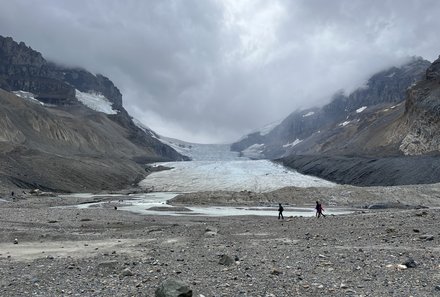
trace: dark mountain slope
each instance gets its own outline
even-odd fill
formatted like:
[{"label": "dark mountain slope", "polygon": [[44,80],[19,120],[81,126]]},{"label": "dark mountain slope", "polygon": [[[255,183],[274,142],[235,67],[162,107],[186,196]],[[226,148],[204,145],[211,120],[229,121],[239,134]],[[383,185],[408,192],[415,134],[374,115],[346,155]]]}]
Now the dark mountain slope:
[{"label": "dark mountain slope", "polygon": [[[280,160],[285,165],[296,169],[300,172],[317,176],[340,183],[345,183],[364,186],[377,185],[387,186],[391,185],[414,184],[436,183],[440,182],[440,57],[427,70],[424,78],[408,90],[406,100],[391,112],[393,116],[388,119],[382,114],[387,112],[376,113],[376,118],[354,133],[352,140],[357,147],[369,146],[369,152],[376,151],[376,155],[381,157],[365,157],[349,155],[344,156],[332,155],[299,155],[293,154]],[[395,155],[396,150],[401,156]],[[349,146],[353,144],[344,144]]]},{"label": "dark mountain slope", "polygon": [[[101,75],[93,75],[85,70],[62,67],[45,61],[41,54],[28,47],[23,43],[17,44],[10,38],[0,37],[0,88],[0,113],[0,186],[51,189],[62,191],[85,191],[109,189],[119,189],[136,181],[145,175],[143,163],[155,161],[182,160],[188,159],[157,139],[153,131],[147,131],[137,126],[122,105],[122,95],[109,79]],[[100,112],[87,107],[77,99],[78,91],[107,99],[112,109],[111,113]],[[18,92],[22,99],[10,92]]]}]

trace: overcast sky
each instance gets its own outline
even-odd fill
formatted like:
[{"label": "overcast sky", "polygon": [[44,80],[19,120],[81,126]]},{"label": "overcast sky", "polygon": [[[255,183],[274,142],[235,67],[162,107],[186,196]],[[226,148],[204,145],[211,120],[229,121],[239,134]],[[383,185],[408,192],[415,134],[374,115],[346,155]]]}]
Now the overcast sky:
[{"label": "overcast sky", "polygon": [[69,65],[83,67],[94,73],[101,73],[110,78],[122,92],[124,105],[130,114],[160,134],[185,140],[205,143],[232,142],[252,130],[282,119],[294,110],[327,103],[334,92],[343,88],[348,92],[362,85],[372,73],[403,62],[407,56],[421,56],[433,62],[440,53],[440,1],[434,0],[333,0],[128,0],[124,1],[110,0],[0,0],[0,34],[21,41],[41,52],[46,59]]}]

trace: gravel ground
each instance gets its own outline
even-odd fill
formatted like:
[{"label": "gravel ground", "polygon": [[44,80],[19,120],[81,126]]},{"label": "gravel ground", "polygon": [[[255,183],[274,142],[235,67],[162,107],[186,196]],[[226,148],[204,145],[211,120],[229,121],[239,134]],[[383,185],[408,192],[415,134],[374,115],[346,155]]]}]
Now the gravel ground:
[{"label": "gravel ground", "polygon": [[154,296],[154,292],[161,282],[170,278],[182,279],[193,291],[193,296],[388,296],[440,296],[440,215],[436,209],[361,211],[346,215],[321,218],[289,217],[278,221],[276,207],[272,217],[248,216],[237,217],[159,216],[144,216],[113,209],[117,202],[110,202],[101,208],[77,209],[52,206],[85,203],[84,198],[68,198],[24,196],[17,200],[0,201],[0,296]]}]

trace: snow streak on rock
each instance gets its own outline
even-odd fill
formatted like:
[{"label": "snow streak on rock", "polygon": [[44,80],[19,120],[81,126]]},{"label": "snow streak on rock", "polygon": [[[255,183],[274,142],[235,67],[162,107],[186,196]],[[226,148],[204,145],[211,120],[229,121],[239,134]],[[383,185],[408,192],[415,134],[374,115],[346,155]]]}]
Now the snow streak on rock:
[{"label": "snow streak on rock", "polygon": [[12,93],[19,97],[30,101],[36,103],[43,105],[44,105],[44,103],[39,101],[40,100],[36,99],[34,94],[29,92],[23,91],[19,90],[21,91],[13,91]]},{"label": "snow streak on rock", "polygon": [[112,104],[106,97],[101,94],[97,93],[85,93],[78,90],[76,90],[76,98],[86,106],[91,109],[96,111],[101,112],[108,114],[115,114],[118,112],[112,108]]}]

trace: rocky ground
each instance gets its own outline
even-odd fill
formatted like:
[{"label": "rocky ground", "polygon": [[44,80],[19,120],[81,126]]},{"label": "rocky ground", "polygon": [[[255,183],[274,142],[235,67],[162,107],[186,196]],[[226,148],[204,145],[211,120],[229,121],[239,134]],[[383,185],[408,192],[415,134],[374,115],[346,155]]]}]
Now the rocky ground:
[{"label": "rocky ground", "polygon": [[340,184],[347,184],[359,186],[392,186],[403,185],[440,183],[440,160],[439,156],[407,156],[385,157],[376,158],[372,157],[340,156],[308,155],[292,155],[278,160],[284,165],[294,169],[303,174],[315,176]]},{"label": "rocky ground", "polygon": [[[272,217],[249,216],[235,217],[161,216],[143,216],[114,209],[118,204],[114,197],[100,197],[109,201],[104,207],[83,209],[66,208],[67,205],[90,202],[90,198],[65,198],[22,195],[15,194],[15,199],[3,193],[0,203],[0,296],[154,296],[156,288],[165,280],[175,278],[186,283],[195,296],[422,296],[440,296],[440,215],[437,209],[411,209],[359,210],[352,214],[322,218],[290,217],[286,206],[285,220],[277,220],[276,207]],[[427,202],[434,198],[426,195]],[[301,201],[297,199],[294,204],[299,205]]]}]

